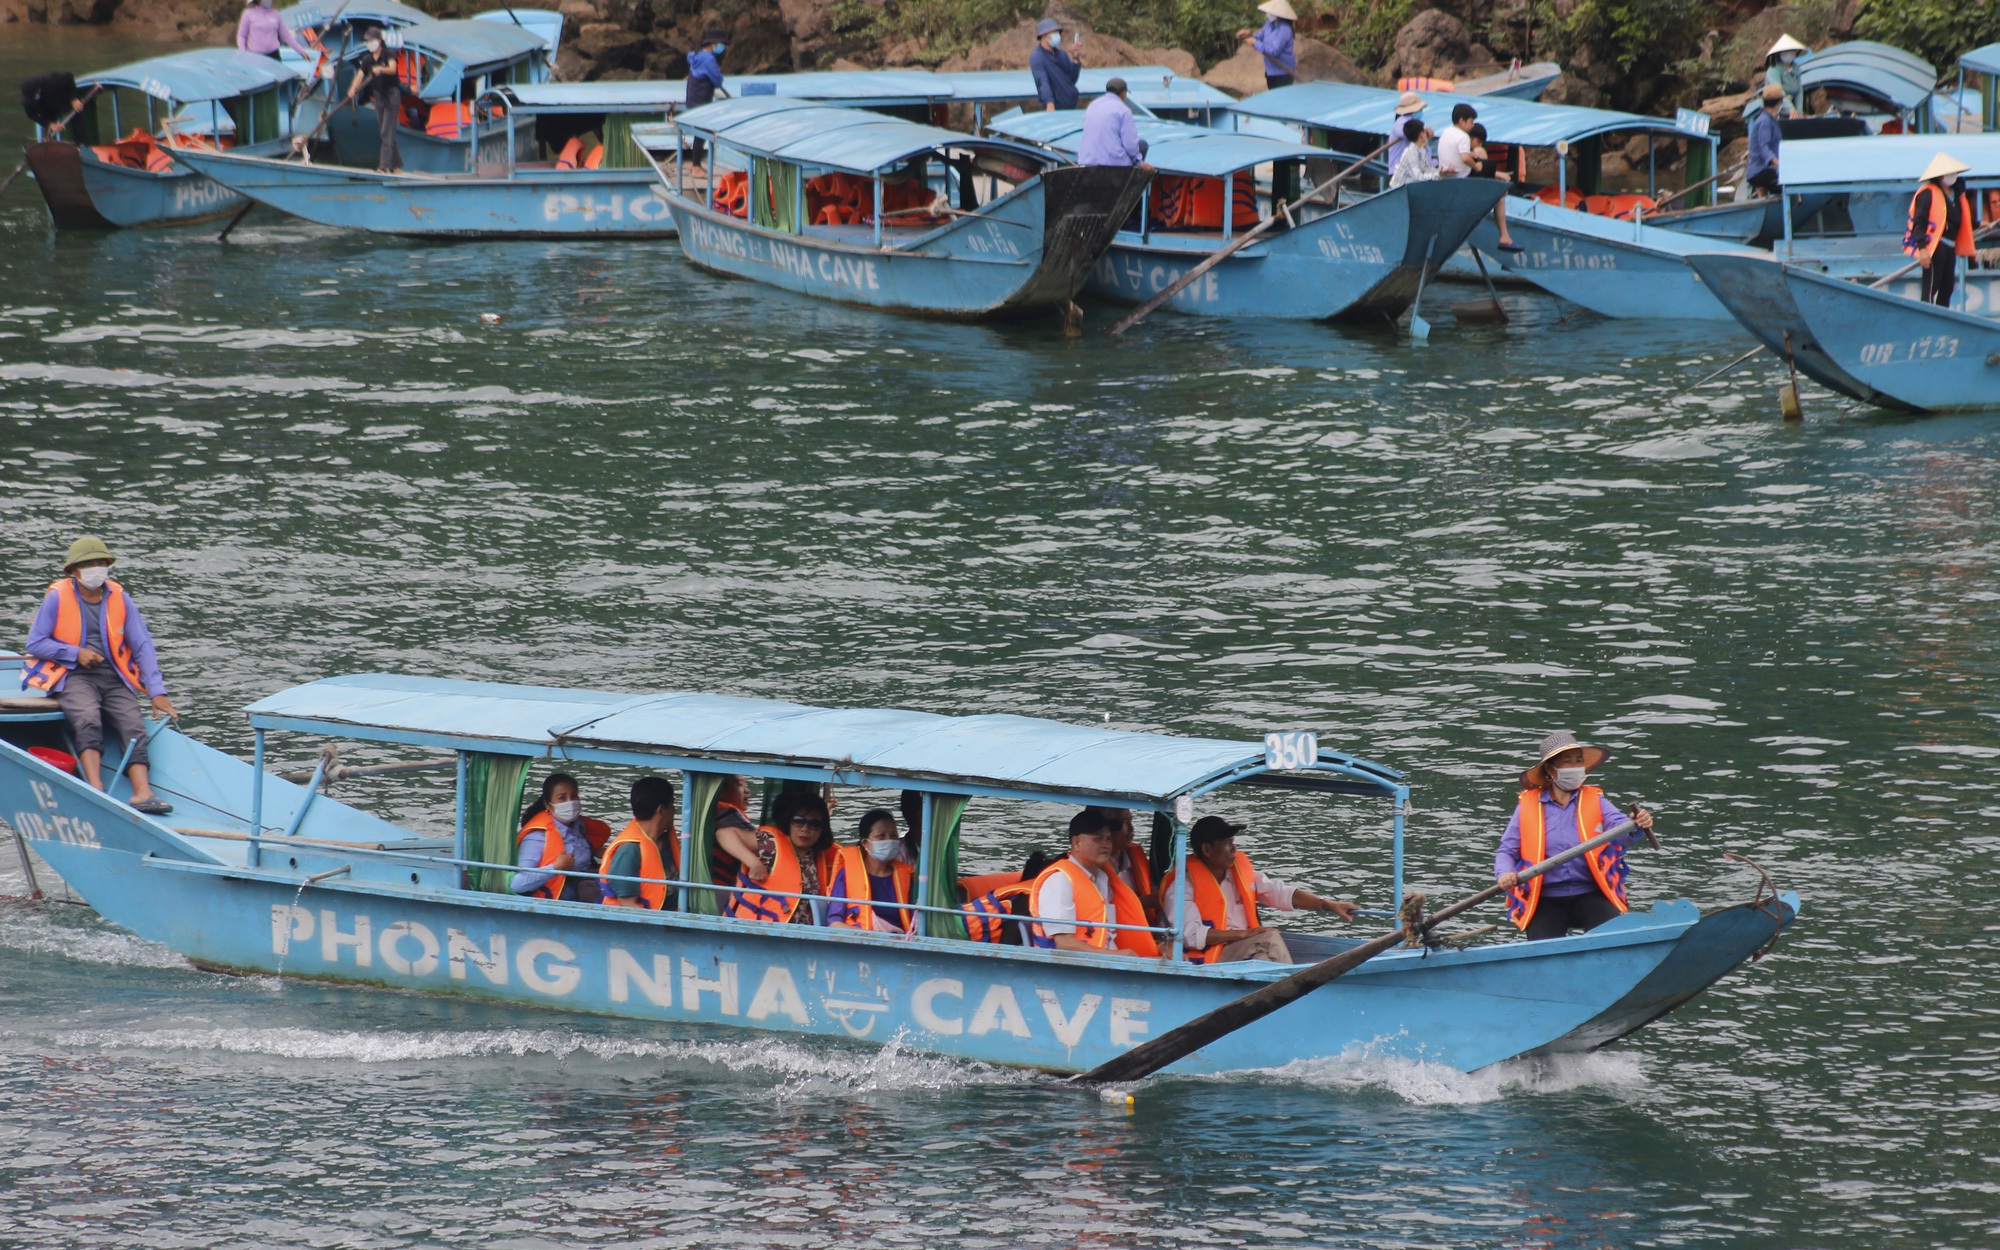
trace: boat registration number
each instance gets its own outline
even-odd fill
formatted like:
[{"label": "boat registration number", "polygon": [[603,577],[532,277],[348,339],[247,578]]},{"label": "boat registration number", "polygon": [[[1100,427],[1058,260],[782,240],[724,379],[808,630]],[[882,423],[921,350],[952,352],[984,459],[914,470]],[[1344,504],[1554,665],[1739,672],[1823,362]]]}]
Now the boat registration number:
[{"label": "boat registration number", "polygon": [[1276,770],[1308,768],[1317,761],[1318,745],[1316,733],[1304,731],[1266,733],[1265,738],[1265,767]]},{"label": "boat registration number", "polygon": [[1936,335],[1921,337],[1906,343],[1894,342],[1862,345],[1859,352],[1860,363],[1864,365],[1886,365],[1919,361],[1952,358],[1958,356],[1960,341],[1956,336]]}]

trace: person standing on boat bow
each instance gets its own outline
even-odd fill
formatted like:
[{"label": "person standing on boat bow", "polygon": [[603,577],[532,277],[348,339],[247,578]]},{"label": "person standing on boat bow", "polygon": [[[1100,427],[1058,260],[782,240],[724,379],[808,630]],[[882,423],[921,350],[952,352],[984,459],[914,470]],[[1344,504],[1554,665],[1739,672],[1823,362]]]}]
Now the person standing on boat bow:
[{"label": "person standing on boat bow", "polygon": [[1909,208],[1904,251],[1922,266],[1922,301],[1949,308],[1955,291],[1958,258],[1965,258],[1969,266],[1978,263],[1974,237],[1977,209],[1958,177],[1970,168],[1945,152],[1938,152],[1926,168]]},{"label": "person standing on boat bow", "polygon": [[1268,17],[1265,23],[1258,31],[1242,29],[1235,32],[1238,42],[1248,42],[1262,57],[1267,91],[1294,84],[1296,72],[1296,55],[1294,29],[1297,16],[1288,0],[1265,0],[1256,7]]},{"label": "person standing on boat bow", "polygon": [[152,637],[138,608],[108,572],[116,559],[97,536],[81,536],[71,544],[65,556],[64,577],[50,586],[28,629],[22,687],[51,694],[64,714],[79,753],[84,778],[97,790],[106,788],[101,773],[104,722],[108,719],[129,752],[125,771],[132,784],[131,807],[147,815],[166,815],[173,809],[150,788],[146,734],[136,694],[143,689],[155,713],[168,718],[177,714],[167,693]]},{"label": "person standing on boat bow", "polygon": [[[1496,883],[1508,889],[1508,915],[1530,940],[1565,936],[1571,928],[1592,929],[1628,910],[1625,883],[1627,872],[1623,846],[1616,842],[1560,866],[1522,887],[1519,872],[1625,821],[1627,817],[1605,798],[1600,788],[1585,784],[1588,772],[1609,757],[1604,749],[1580,744],[1573,733],[1559,730],[1543,740],[1538,763],[1521,773],[1517,807],[1504,832],[1495,860]],[[1651,813],[1640,807],[1630,818],[1639,827],[1622,841],[1627,845],[1646,840],[1655,823]]]},{"label": "person standing on boat bow", "polygon": [[665,882],[677,877],[680,854],[674,819],[674,793],[671,781],[657,776],[645,776],[633,784],[630,798],[633,820],[604,846],[599,884],[606,905],[644,908],[657,911],[673,909],[674,895]]},{"label": "person standing on boat bow", "polygon": [[1154,168],[1145,162],[1146,145],[1138,136],[1133,113],[1126,99],[1128,87],[1123,77],[1113,77],[1106,83],[1106,93],[1087,106],[1077,156],[1078,165],[1137,167],[1150,171]]},{"label": "person standing on boat bow", "polygon": [[[1352,903],[1324,898],[1256,871],[1247,855],[1237,849],[1235,839],[1244,827],[1230,824],[1218,816],[1207,816],[1196,822],[1188,836],[1195,855],[1189,860],[1182,939],[1189,960],[1200,963],[1264,960],[1281,963],[1293,962],[1281,932],[1262,925],[1257,912],[1260,905],[1283,911],[1301,910],[1329,912],[1350,921],[1358,908]],[[1162,896],[1171,897],[1176,875],[1170,870],[1162,879]]]},{"label": "person standing on boat bow", "polygon": [[1036,32],[1037,46],[1030,55],[1029,66],[1044,111],[1076,109],[1079,99],[1077,84],[1081,69],[1080,62],[1061,50],[1062,34],[1059,21],[1045,18],[1038,23]]},{"label": "person standing on boat bow", "polygon": [[[690,109],[711,103],[719,92],[727,95],[719,62],[727,47],[727,34],[721,27],[711,27],[703,35],[701,46],[686,56],[689,70],[684,89],[685,105]],[[691,172],[701,173],[706,153],[705,142],[696,136],[690,145],[689,154]]]},{"label": "person standing on boat bow", "polygon": [[355,63],[355,73],[346,97],[357,106],[372,105],[377,113],[379,150],[376,171],[394,173],[402,169],[397,133],[402,111],[402,86],[398,53],[387,46],[380,26],[369,26],[362,32],[364,51]]},{"label": "person standing on boat bow", "polygon": [[1781,178],[1779,165],[1782,135],[1778,111],[1783,100],[1783,89],[1774,83],[1763,88],[1762,107],[1749,121],[1746,181],[1757,196],[1767,198],[1781,194]]},{"label": "person standing on boat bow", "polygon": [[561,875],[566,872],[589,873],[596,870],[598,849],[604,846],[611,834],[608,824],[582,815],[579,786],[574,776],[558,772],[545,777],[538,800],[531,805],[517,838],[517,868],[508,887],[513,894],[556,900],[597,903],[603,900],[597,883],[586,877]]}]

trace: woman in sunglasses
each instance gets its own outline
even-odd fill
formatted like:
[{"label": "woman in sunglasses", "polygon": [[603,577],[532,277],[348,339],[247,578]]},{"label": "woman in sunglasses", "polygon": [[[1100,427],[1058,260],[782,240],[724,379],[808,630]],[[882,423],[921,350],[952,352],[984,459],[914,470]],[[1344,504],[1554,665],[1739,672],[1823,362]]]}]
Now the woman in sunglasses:
[{"label": "woman in sunglasses", "polygon": [[738,864],[735,891],[728,904],[729,915],[741,919],[816,925],[824,923],[825,900],[789,896],[824,894],[822,869],[833,848],[828,807],[820,795],[794,792],[781,796],[774,807],[772,823],[757,828],[753,833],[738,829],[717,829],[717,842]]}]

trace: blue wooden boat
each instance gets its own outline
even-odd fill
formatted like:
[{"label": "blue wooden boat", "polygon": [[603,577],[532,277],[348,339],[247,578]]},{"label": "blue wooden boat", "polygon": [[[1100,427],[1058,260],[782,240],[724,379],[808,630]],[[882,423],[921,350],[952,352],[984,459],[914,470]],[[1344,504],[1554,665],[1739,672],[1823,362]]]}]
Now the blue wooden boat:
[{"label": "blue wooden boat", "polygon": [[[1497,181],[1466,179],[1415,184],[1383,193],[1312,205],[1297,211],[1296,224],[1273,232],[1236,252],[1171,298],[1167,306],[1183,312],[1226,317],[1396,319],[1411,305],[1421,285],[1457,249],[1505,191]],[[1157,172],[1134,221],[1121,228],[1092,271],[1088,290],[1115,300],[1142,303],[1273,212],[1273,191],[1258,192],[1258,172],[1267,166],[1277,199],[1291,201],[1323,180],[1320,170],[1329,164],[1322,149],[1169,121],[1141,119],[1137,129]],[[1081,141],[1082,113],[1071,111],[1017,113],[994,119],[991,130],[1075,158]],[[1213,205],[1213,224],[1189,222],[1188,206],[1205,193]],[[1223,211],[1240,201],[1247,212]]]},{"label": "blue wooden boat", "polygon": [[1862,117],[1875,132],[1890,126],[1907,133],[1940,133],[1946,130],[1942,114],[1947,110],[1956,115],[1956,106],[1937,96],[1938,71],[1931,63],[1907,51],[1874,41],[1857,40],[1836,44],[1807,55],[1797,63],[1802,91],[1825,91],[1828,113]]},{"label": "blue wooden boat", "polygon": [[[1472,231],[1472,244],[1488,256],[1498,256],[1505,271],[1572,303],[1607,317],[1731,321],[1731,313],[1685,262],[1689,255],[1730,250],[1733,244],[1559,207],[1545,202],[1517,198],[1509,201],[1509,230],[1522,252],[1502,253],[1497,250],[1497,229],[1489,218]],[[1755,257],[1769,256],[1754,248],[1734,247],[1735,253]]]},{"label": "blue wooden boat", "polygon": [[[658,122],[684,101],[682,82],[523,83],[489,90],[477,103],[484,134],[471,172],[455,174],[385,174],[369,170],[221,153],[187,153],[189,166],[257,203],[319,224],[396,235],[449,238],[609,238],[662,237],[674,234],[673,216],[653,164],[631,137],[634,123]],[[517,159],[523,151],[535,151],[537,160]]]},{"label": "blue wooden boat", "polygon": [[1537,101],[1563,72],[1561,65],[1554,62],[1536,62],[1525,65],[1518,65],[1484,75],[1459,79],[1452,85],[1458,95],[1482,98],[1506,98]]},{"label": "blue wooden boat", "polygon": [[[1009,140],[979,137],[863,111],[772,97],[742,97],[689,110],[676,121],[674,168],[664,172],[684,253],[703,268],[841,302],[958,318],[1013,316],[1067,306],[1090,275],[1090,267],[1140,200],[1149,176],[1140,169],[1061,166],[1049,153]],[[697,137],[711,148],[705,177],[692,179],[681,142]]]},{"label": "blue wooden boat", "polygon": [[1786,265],[1770,257],[1696,254],[1687,259],[1743,326],[1778,357],[1832,390],[1887,408],[1918,412],[1945,412],[2000,408],[2000,320],[1970,315]]},{"label": "blue wooden boat", "polygon": [[225,49],[200,49],[146,60],[84,76],[77,81],[80,91],[96,91],[59,139],[38,138],[27,150],[27,161],[58,229],[97,229],[185,224],[219,217],[243,206],[242,198],[194,172],[171,164],[170,153],[178,148],[214,148],[225,145],[246,153],[278,152],[289,147],[292,109],[301,75],[271,59]]},{"label": "blue wooden boat", "polygon": [[[959,895],[961,831],[967,821],[1012,818],[1023,803],[1108,804],[1154,815],[1154,863],[1184,864],[1188,824],[1199,805],[1253,788],[1379,802],[1395,833],[1389,888],[1400,897],[1405,780],[1395,771],[1292,734],[1266,744],[1133,733],[1006,715],[958,717],[888,710],[839,710],[704,694],[636,695],[362,674],[307,683],[253,704],[256,756],[247,764],[159,724],[148,729],[153,785],[176,805],[172,816],[153,820],[79,782],[22,749],[62,743],[60,713],[0,709],[0,812],[102,915],[207,967],[460,995],[570,1011],[884,1043],[997,1064],[1077,1073],[1293,970],[1270,962],[1191,965],[1171,942],[1159,960],[966,941]],[[1704,914],[1689,901],[1655,903],[1578,937],[1389,952],[1297,1003],[1178,1062],[1176,1072],[1219,1072],[1349,1056],[1407,1058],[1469,1070],[1523,1055],[1595,1050],[1670,1011],[1768,945],[1797,912],[1796,896],[1761,894],[1755,902]],[[714,796],[726,773],[806,786],[920,791],[925,813],[914,936],[743,921],[725,916],[709,876]],[[650,911],[516,896],[506,891],[522,783],[537,760],[680,774],[683,910]],[[265,770],[269,734],[393,745],[457,773],[455,816],[448,829],[407,831]],[[1358,944],[1353,938],[1291,934],[1295,958],[1316,959]]]},{"label": "blue wooden boat", "polygon": [[[1960,55],[1958,69],[1958,86],[1953,95],[1963,104],[1971,104],[1963,81],[1968,71],[1978,74],[1981,80],[1972,98],[1976,98],[1976,129],[1984,131],[2000,130],[2000,43],[1991,43]],[[1957,124],[1947,128],[1954,133],[1975,129],[1972,118],[1953,118]]]}]

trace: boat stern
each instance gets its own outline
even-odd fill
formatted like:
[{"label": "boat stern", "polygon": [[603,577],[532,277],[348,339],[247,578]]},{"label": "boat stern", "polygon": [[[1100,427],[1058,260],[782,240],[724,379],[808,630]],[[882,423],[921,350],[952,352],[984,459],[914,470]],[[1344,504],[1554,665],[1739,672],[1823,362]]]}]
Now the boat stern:
[{"label": "boat stern", "polygon": [[1135,210],[1151,179],[1151,172],[1135,167],[1091,166],[1061,166],[1044,171],[1039,177],[1043,201],[1043,233],[1040,259],[1036,271],[1007,302],[1006,310],[1026,313],[1060,306],[1072,300],[1091,274],[1091,268]]},{"label": "boat stern", "polygon": [[1381,278],[1367,294],[1353,303],[1341,316],[1369,321],[1397,318],[1414,303],[1421,285],[1431,280],[1455,254],[1506,193],[1506,186],[1496,179],[1456,178],[1409,184],[1383,193],[1377,200],[1396,195],[1404,198],[1408,218],[1400,263]]}]

